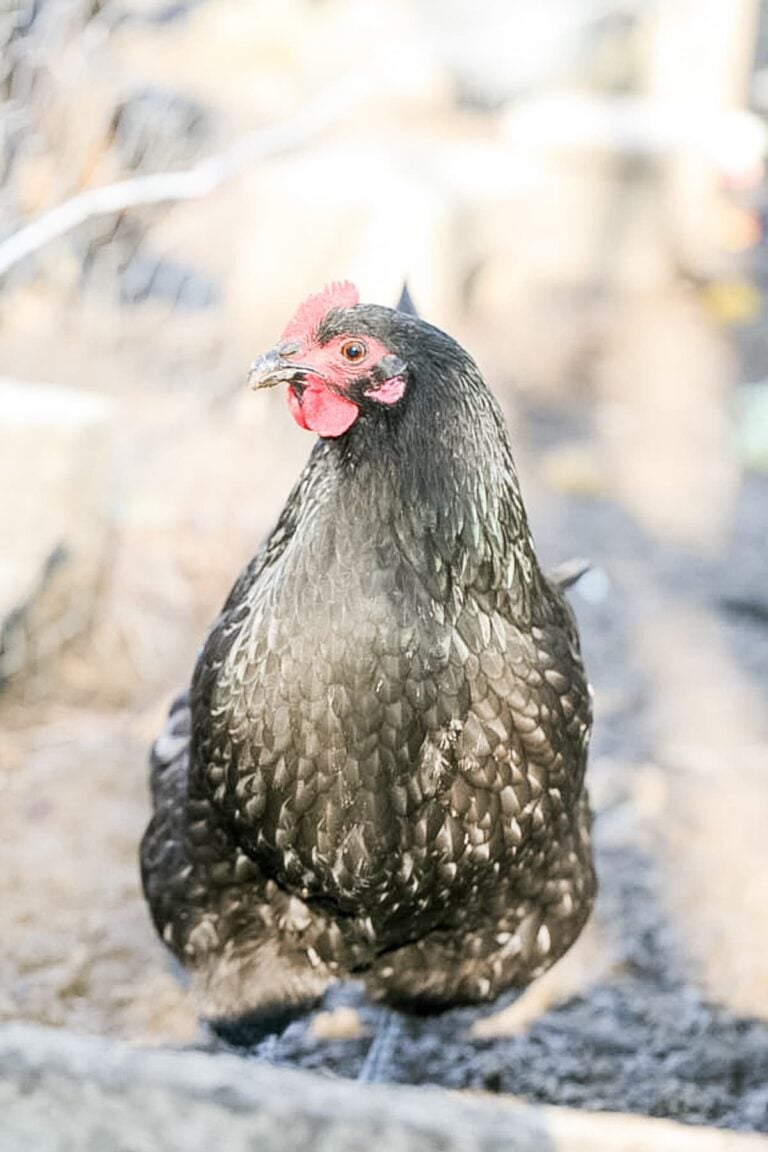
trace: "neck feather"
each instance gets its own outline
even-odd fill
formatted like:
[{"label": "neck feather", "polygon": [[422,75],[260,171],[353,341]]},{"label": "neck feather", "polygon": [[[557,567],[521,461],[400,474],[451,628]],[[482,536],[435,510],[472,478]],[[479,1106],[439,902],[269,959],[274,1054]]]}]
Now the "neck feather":
[{"label": "neck feather", "polygon": [[468,356],[461,372],[448,373],[442,380],[411,380],[407,407],[397,420],[382,412],[380,419],[359,422],[345,437],[318,445],[317,462],[334,473],[332,515],[353,532],[390,532],[394,545],[437,600],[466,587],[511,598],[518,614],[527,612],[531,587],[541,580],[515,470],[507,429],[498,405]]}]

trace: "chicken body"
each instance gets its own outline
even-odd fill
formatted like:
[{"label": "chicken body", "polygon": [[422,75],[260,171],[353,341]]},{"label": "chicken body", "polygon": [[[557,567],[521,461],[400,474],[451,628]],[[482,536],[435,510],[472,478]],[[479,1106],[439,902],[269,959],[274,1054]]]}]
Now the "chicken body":
[{"label": "chicken body", "polygon": [[[157,929],[187,969],[201,1014],[210,1020],[268,1013],[317,998],[334,979],[357,973],[375,998],[420,1011],[491,1000],[509,986],[525,984],[552,964],[575,940],[589,913],[595,892],[584,776],[591,715],[575,624],[560,591],[542,575],[533,551],[503,419],[471,358],[443,332],[391,310],[345,301],[289,336],[257,375],[290,381],[292,407],[299,422],[324,432],[269,539],[236,583],[203,648],[188,696],[179,701],[153,753],[153,816],[142,843],[142,879]],[[375,359],[341,387],[324,357],[351,336]],[[342,402],[358,408],[350,426],[337,433],[350,414]]]}]

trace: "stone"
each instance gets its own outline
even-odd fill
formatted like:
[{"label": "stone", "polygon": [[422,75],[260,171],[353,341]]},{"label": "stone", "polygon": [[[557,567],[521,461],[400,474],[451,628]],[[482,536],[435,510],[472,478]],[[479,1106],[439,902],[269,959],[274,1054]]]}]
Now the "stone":
[{"label": "stone", "polygon": [[473,1149],[495,1152],[632,1152],[745,1152],[766,1148],[766,1139],[619,1114],[603,1115],[563,1108],[538,1108],[477,1095],[465,1096],[427,1087],[367,1086],[218,1053],[135,1049],[123,1043],[19,1024],[0,1027],[0,1148],[32,1148],[39,1152],[207,1152],[212,1147],[226,1147],[227,1152],[303,1152],[306,1148],[335,1151],[373,1146],[380,1152],[468,1152]]},{"label": "stone", "polygon": [[107,432],[110,408],[108,400],[87,393],[54,385],[0,378],[0,682],[45,661],[84,628],[89,620],[104,553],[109,502]]}]

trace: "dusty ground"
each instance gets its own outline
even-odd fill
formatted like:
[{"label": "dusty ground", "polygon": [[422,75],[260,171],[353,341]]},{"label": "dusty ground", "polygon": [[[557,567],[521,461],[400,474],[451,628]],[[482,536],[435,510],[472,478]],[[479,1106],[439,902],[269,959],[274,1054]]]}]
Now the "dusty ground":
[{"label": "dusty ground", "polygon": [[[598,568],[574,594],[588,666],[596,689],[596,731],[591,765],[601,896],[590,932],[546,981],[489,1017],[462,1011],[408,1024],[391,1066],[393,1079],[509,1092],[533,1099],[768,1131],[768,865],[764,835],[768,805],[766,749],[768,480],[753,476],[705,490],[711,440],[727,442],[731,361],[722,337],[705,323],[696,301],[680,290],[661,303],[617,306],[603,321],[601,340],[577,395],[539,399],[504,380],[494,381],[508,408],[537,540],[546,562],[587,554]],[[147,814],[145,751],[170,694],[187,676],[199,638],[241,564],[269,524],[309,447],[275,397],[250,397],[239,388],[240,369],[216,343],[216,329],[143,314],[123,323],[119,338],[76,313],[57,357],[59,379],[105,391],[116,405],[115,483],[120,508],[93,628],[58,661],[4,690],[1,709],[0,901],[4,918],[0,1014],[154,1044],[196,1041],[196,1024],[150,927],[137,884],[136,848]],[[271,1059],[355,1075],[377,1016],[349,987],[336,992],[315,1019],[295,1023],[271,1050]],[[697,440],[680,425],[669,446],[643,430],[653,426],[656,374],[676,371],[676,405],[710,430]],[[6,364],[31,378],[47,375],[46,357],[29,345],[22,315],[3,333]],[[636,471],[644,453],[651,481],[644,496]],[[641,358],[628,395],[624,369],[633,356]],[[634,426],[635,450],[625,461],[621,441]],[[693,509],[703,490],[707,507]]]}]

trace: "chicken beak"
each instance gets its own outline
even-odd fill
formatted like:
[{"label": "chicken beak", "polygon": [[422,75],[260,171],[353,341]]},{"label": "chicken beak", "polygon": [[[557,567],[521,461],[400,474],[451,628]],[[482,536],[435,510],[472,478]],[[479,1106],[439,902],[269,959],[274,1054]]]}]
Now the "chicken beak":
[{"label": "chicken beak", "polygon": [[251,365],[248,374],[247,381],[250,388],[254,390],[273,387],[282,382],[288,381],[292,376],[291,368],[282,357],[278,349],[273,349],[256,359]]},{"label": "chicken beak", "polygon": [[250,367],[247,380],[250,387],[255,390],[273,387],[279,384],[303,381],[309,374],[316,374],[316,370],[293,359],[301,350],[296,342],[282,342],[254,361]]}]

